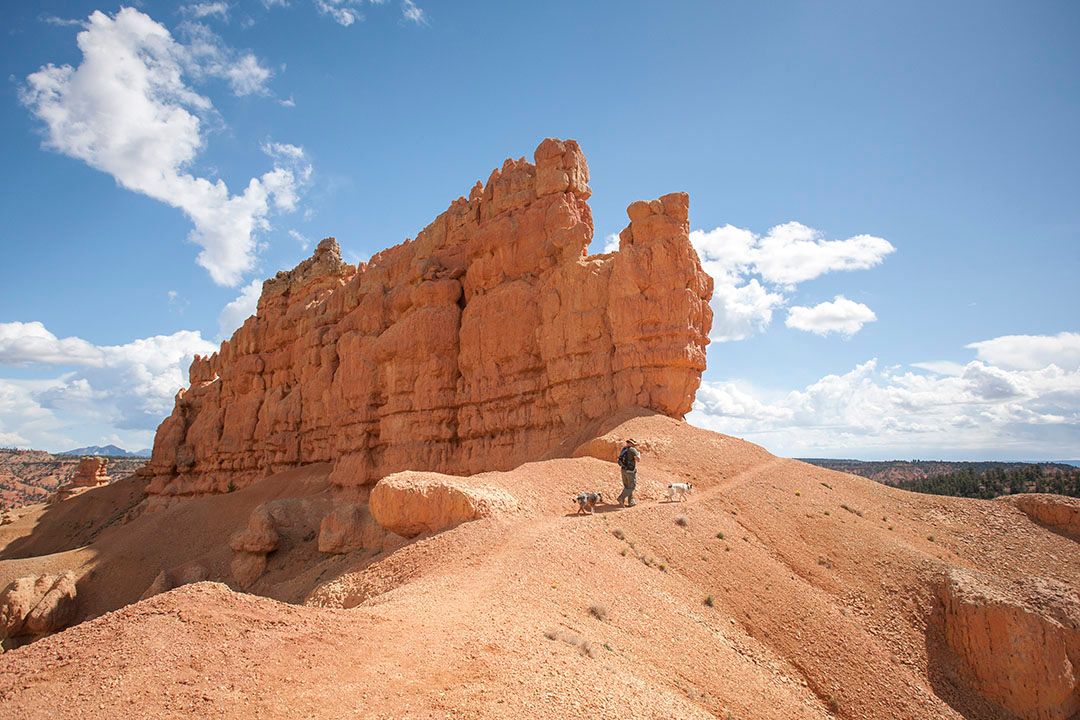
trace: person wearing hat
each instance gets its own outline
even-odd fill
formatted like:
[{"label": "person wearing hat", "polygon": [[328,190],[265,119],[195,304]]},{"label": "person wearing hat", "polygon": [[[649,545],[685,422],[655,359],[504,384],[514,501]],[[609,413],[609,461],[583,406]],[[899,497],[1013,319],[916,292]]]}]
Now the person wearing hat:
[{"label": "person wearing hat", "polygon": [[634,439],[629,438],[619,453],[618,462],[621,470],[623,489],[618,499],[621,507],[625,501],[628,506],[633,506],[637,503],[633,498],[633,494],[636,487],[636,464],[641,454]]}]

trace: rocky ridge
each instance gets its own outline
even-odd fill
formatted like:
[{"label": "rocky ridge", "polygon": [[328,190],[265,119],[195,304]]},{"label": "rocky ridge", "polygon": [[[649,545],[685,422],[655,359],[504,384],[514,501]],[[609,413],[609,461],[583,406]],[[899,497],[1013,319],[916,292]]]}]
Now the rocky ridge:
[{"label": "rocky ridge", "polygon": [[342,262],[335,240],[322,240],[313,257],[265,282],[256,313],[210,357],[197,357],[190,368],[190,387],[178,394],[174,411],[159,427],[146,474],[153,477],[147,491],[158,498],[225,492],[279,471],[311,462],[334,462],[332,480],[337,486],[359,488],[401,469],[463,474],[507,468],[546,456],[564,439],[622,408],[637,406],[679,418],[689,411],[705,365],[712,285],[689,241],[688,198],[684,192],[631,204],[617,253],[587,256],[593,234],[588,167],[577,142],[547,139],[535,151],[535,163],[509,159],[416,236],[356,267]]}]

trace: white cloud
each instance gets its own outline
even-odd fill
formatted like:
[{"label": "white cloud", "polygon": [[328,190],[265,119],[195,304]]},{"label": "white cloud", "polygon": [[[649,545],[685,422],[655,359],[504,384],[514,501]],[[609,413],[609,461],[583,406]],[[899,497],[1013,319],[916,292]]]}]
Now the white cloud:
[{"label": "white cloud", "polygon": [[797,306],[790,308],[785,324],[789,327],[821,335],[837,333],[850,337],[859,331],[867,323],[877,320],[875,313],[866,305],[852,301],[841,295],[837,295],[832,302],[823,302],[811,307]]},{"label": "white cloud", "polygon": [[330,16],[334,21],[343,26],[347,27],[363,17],[353,6],[355,0],[316,0],[316,6],[322,14]]},{"label": "white cloud", "polygon": [[82,20],[67,18],[51,15],[42,17],[41,20],[47,24],[59,27],[80,26],[84,25]]},{"label": "white cloud", "polygon": [[786,301],[782,295],[768,290],[754,277],[747,283],[739,286],[726,282],[715,282],[712,303],[714,313],[713,325],[710,334],[711,339],[721,342],[742,340],[767,328],[771,321],[774,310]]},{"label": "white cloud", "polygon": [[[884,239],[863,235],[836,241],[825,240],[820,232],[795,221],[771,228],[763,237],[729,224],[707,231],[695,230],[690,233],[691,242],[699,254],[703,268],[714,280],[713,310],[714,320],[710,338],[720,342],[741,340],[766,329],[771,323],[773,312],[787,304],[787,294],[793,291],[798,283],[813,279],[828,272],[866,269],[881,263],[895,248]],[[823,333],[838,332],[850,335],[875,318],[871,309],[838,296],[832,303],[822,303],[812,308],[796,307],[789,312],[787,326]]]},{"label": "white cloud", "polygon": [[601,253],[605,254],[619,251],[620,239],[618,234],[613,233],[606,236],[604,245]]},{"label": "white cloud", "polygon": [[824,240],[820,232],[796,222],[789,222],[770,229],[766,236],[759,239],[752,253],[752,262],[756,271],[768,282],[791,286],[812,279],[829,272],[869,269],[878,265],[896,249],[889,242],[881,238],[868,235],[860,235],[844,240]]},{"label": "white cloud", "polygon": [[925,457],[929,455],[983,457],[1071,457],[1080,455],[1080,368],[1066,370],[1052,363],[1040,368],[1006,368],[975,359],[963,366],[953,363],[923,363],[949,372],[909,372],[897,367],[882,368],[872,359],[841,375],[828,375],[802,389],[767,393],[737,381],[703,382],[689,420],[699,426],[752,439],[781,454],[800,456],[828,456]]},{"label": "white cloud", "polygon": [[988,363],[1012,369],[1024,369],[1028,370],[1042,368],[1052,364],[1068,370],[1080,369],[1080,333],[1063,332],[1053,336],[1011,335],[965,345],[968,349],[975,349],[978,358]]},{"label": "white cloud", "polygon": [[413,0],[403,0],[401,8],[403,16],[408,20],[418,24],[426,23],[426,17],[424,11],[416,5]]},{"label": "white cloud", "polygon": [[223,339],[231,336],[234,331],[239,328],[248,317],[256,314],[258,300],[261,294],[263,284],[261,280],[254,280],[241,290],[240,294],[232,301],[226,304],[219,315],[219,338]]},{"label": "white cloud", "polygon": [[215,78],[226,80],[235,96],[240,97],[251,95],[270,95],[268,84],[274,73],[264,65],[250,52],[240,52],[226,45],[222,38],[204,24],[188,21],[180,24],[179,29],[186,42],[175,44],[176,58],[186,72],[194,79]]},{"label": "white cloud", "polygon": [[[195,176],[188,170],[205,143],[199,115],[214,111],[211,102],[184,83],[183,75],[197,65],[210,75],[218,74],[211,51],[197,44],[186,48],[175,41],[165,27],[133,8],[121,8],[114,17],[95,11],[76,40],[84,56],[79,67],[47,65],[29,76],[20,94],[23,102],[46,126],[45,145],[113,176],[121,186],[181,209],[194,223],[189,239],[202,248],[196,260],[218,284],[234,286],[254,267],[256,248],[255,233],[267,228],[271,201],[279,210],[294,207],[297,188],[311,168],[281,162],[263,176],[251,179],[240,195],[232,195],[224,182]],[[253,89],[250,66],[243,66],[230,81],[238,92]]]},{"label": "white cloud", "polygon": [[145,447],[151,432],[171,409],[175,392],[186,383],[186,370],[194,354],[209,354],[217,349],[197,332],[185,331],[139,339],[120,345],[96,345],[79,338],[59,339],[39,322],[0,323],[0,365],[40,365],[74,368],[53,377],[35,380],[0,378],[0,436],[23,446],[62,448],[76,438],[94,442],[103,431],[124,432],[137,447]]},{"label": "white cloud", "polygon": [[59,339],[39,322],[12,322],[0,324],[0,364],[15,365],[28,365],[36,363],[86,365],[102,365],[105,360],[100,349],[77,337]]},{"label": "white cloud", "polygon": [[215,16],[222,20],[228,20],[229,6],[227,2],[219,1],[201,2],[195,3],[181,7],[181,12],[185,14],[198,19]]},{"label": "white cloud", "polygon": [[294,229],[289,229],[288,233],[300,246],[302,250],[307,251],[311,245],[311,239]]}]

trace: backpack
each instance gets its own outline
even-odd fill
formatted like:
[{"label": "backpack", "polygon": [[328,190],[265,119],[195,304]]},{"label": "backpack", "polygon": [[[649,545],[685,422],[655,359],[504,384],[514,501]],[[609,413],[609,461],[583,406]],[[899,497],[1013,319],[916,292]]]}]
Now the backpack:
[{"label": "backpack", "polygon": [[618,463],[621,468],[625,470],[635,470],[636,466],[636,459],[631,447],[624,447],[621,451],[618,457]]}]

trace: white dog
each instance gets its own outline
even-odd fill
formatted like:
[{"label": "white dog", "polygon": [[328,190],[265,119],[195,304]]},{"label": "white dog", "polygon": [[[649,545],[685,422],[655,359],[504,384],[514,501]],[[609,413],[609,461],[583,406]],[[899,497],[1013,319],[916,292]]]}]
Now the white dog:
[{"label": "white dog", "polygon": [[693,484],[688,482],[684,483],[673,483],[668,485],[667,492],[668,501],[674,501],[677,495],[684,502],[693,490]]}]

